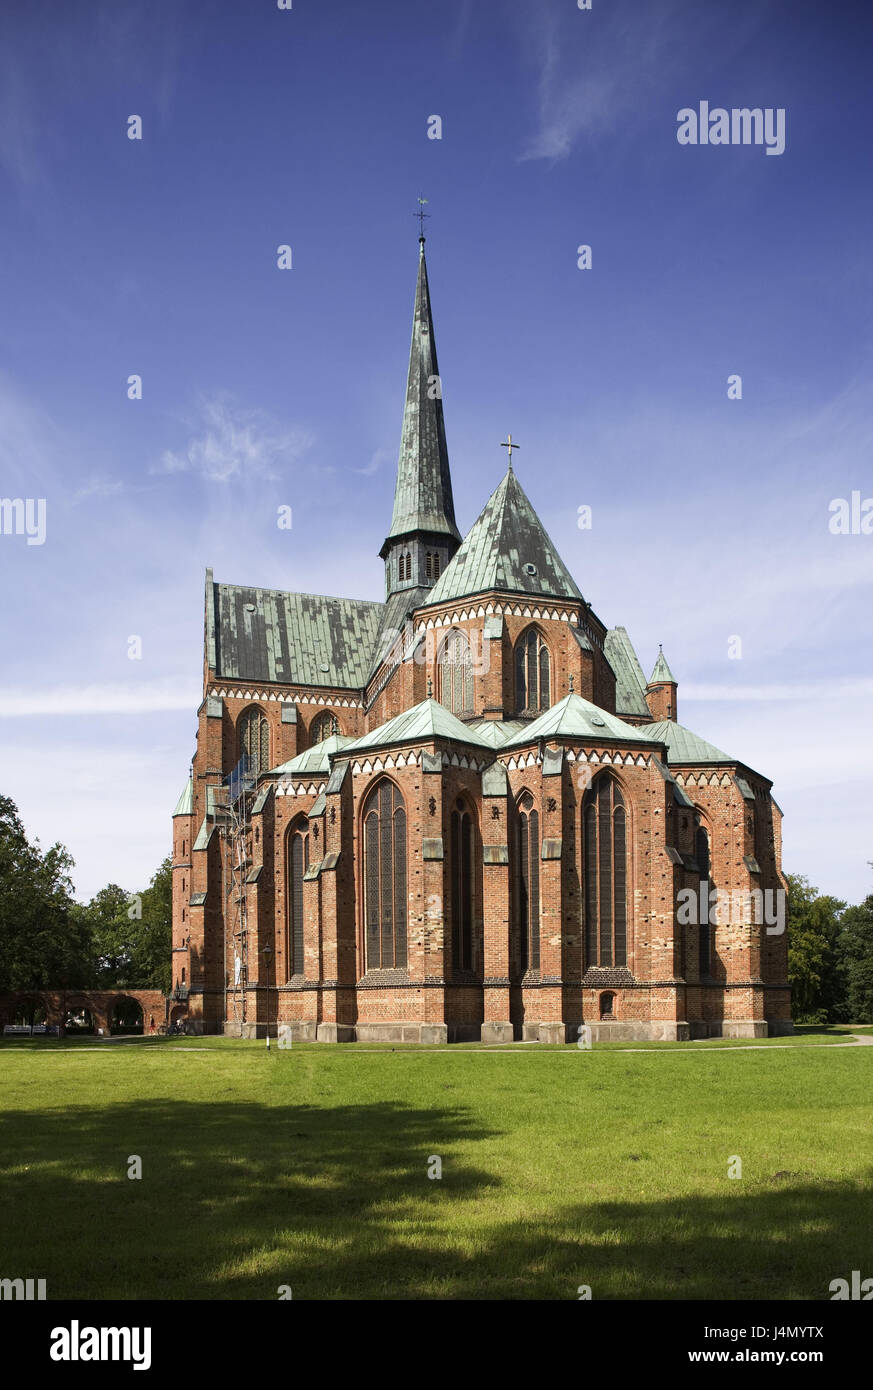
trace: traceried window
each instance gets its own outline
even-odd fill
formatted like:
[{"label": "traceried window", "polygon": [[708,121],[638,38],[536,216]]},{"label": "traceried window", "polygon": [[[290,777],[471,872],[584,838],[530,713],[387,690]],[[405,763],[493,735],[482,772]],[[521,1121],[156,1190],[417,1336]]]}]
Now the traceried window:
[{"label": "traceried window", "polygon": [[473,969],[474,869],[474,831],[472,814],[460,799],[451,815],[450,863],[452,926],[452,956],[454,968],[468,971]]},{"label": "traceried window", "polygon": [[307,818],[302,817],[291,827],[287,839],[286,891],[287,901],[287,947],[286,956],[288,977],[304,974],[304,940],[303,887],[304,877],[309,865],[309,831]]},{"label": "traceried window", "polygon": [[514,871],[514,912],[521,971],[538,970],[540,962],[539,817],[531,795],[525,792],[518,803],[515,820]]},{"label": "traceried window", "polygon": [[393,783],[386,779],[378,783],[368,795],[363,814],[364,864],[364,898],[366,970],[404,968],[407,964],[407,867],[406,814],[402,794]]},{"label": "traceried window", "polygon": [[440,557],[438,553],[434,552],[426,552],[425,563],[425,571],[427,580],[436,580],[440,574]]},{"label": "traceried window", "polygon": [[445,638],[440,648],[439,667],[439,683],[441,703],[454,713],[459,715],[472,713],[474,706],[474,687],[471,648],[466,633],[454,628]]},{"label": "traceried window", "polygon": [[[700,870],[701,882],[706,884],[705,890],[707,904],[709,902],[710,882],[710,860],[709,839],[706,829],[700,825],[695,833],[695,858]],[[712,929],[707,913],[707,920],[699,923],[699,972],[701,977],[708,977],[711,971]]]},{"label": "traceried window", "polygon": [[516,703],[518,712],[540,712],[550,707],[550,662],[549,651],[538,629],[530,627],[517,641],[515,650],[516,670]]},{"label": "traceried window", "polygon": [[249,758],[249,774],[256,778],[269,770],[270,765],[269,726],[267,718],[260,709],[252,708],[244,713],[239,722],[239,750],[241,757],[244,753]]},{"label": "traceried window", "polygon": [[627,817],[621,790],[613,777],[605,776],[596,780],[585,795],[582,814],[585,909],[585,966],[627,966]]},{"label": "traceried window", "polygon": [[317,716],[313,721],[310,732],[310,740],[313,745],[322,741],[340,732],[339,725],[336,715],[330,711],[325,711]]}]

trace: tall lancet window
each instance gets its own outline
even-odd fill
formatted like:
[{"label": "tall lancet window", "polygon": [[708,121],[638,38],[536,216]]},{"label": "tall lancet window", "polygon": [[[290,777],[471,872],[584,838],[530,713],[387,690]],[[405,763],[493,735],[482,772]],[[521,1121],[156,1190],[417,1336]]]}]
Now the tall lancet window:
[{"label": "tall lancet window", "polygon": [[259,708],[251,708],[244,713],[240,719],[238,727],[239,749],[240,756],[247,755],[249,762],[249,773],[256,778],[269,770],[270,765],[269,726],[267,718]]},{"label": "tall lancet window", "polygon": [[319,714],[312,723],[310,731],[310,741],[313,745],[340,733],[339,725],[336,715],[330,711],[326,711]]},{"label": "tall lancet window", "polygon": [[407,856],[405,807],[401,793],[393,783],[385,779],[378,783],[368,795],[363,812],[365,941],[366,969],[406,968],[407,963]]},{"label": "tall lancet window", "polygon": [[474,713],[474,688],[472,658],[469,640],[464,632],[454,629],[446,637],[440,648],[439,667],[440,702],[454,713],[460,715]]},{"label": "tall lancet window", "polygon": [[514,862],[514,913],[521,971],[538,970],[540,962],[539,817],[530,793],[525,792],[518,802],[515,827]]},{"label": "tall lancet window", "polygon": [[304,947],[303,886],[304,876],[309,866],[309,833],[308,822],[305,816],[299,818],[290,828],[287,839],[286,895],[287,899],[287,947],[286,956],[288,977],[304,974]]},{"label": "tall lancet window", "polygon": [[452,956],[454,969],[471,971],[473,967],[474,869],[474,832],[472,815],[463,801],[459,800],[451,817],[451,858]]},{"label": "tall lancet window", "polygon": [[540,712],[550,707],[550,663],[549,650],[537,628],[529,628],[517,641],[515,650],[516,670],[516,704],[518,712]]},{"label": "tall lancet window", "polygon": [[[709,903],[710,882],[710,861],[709,838],[706,830],[701,826],[695,832],[695,857],[700,870],[701,882],[705,882],[706,903]],[[701,977],[707,977],[711,974],[712,929],[707,913],[707,920],[700,923],[699,930],[699,973]]]},{"label": "tall lancet window", "polygon": [[585,966],[627,966],[627,817],[622,792],[613,777],[604,776],[597,779],[585,795],[582,812],[585,910]]}]

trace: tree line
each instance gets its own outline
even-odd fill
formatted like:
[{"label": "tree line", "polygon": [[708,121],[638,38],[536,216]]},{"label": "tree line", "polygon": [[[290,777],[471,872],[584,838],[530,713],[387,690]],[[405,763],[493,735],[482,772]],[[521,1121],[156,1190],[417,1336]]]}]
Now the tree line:
[{"label": "tree line", "polygon": [[[84,905],[73,900],[72,857],[60,843],[43,852],[38,842],[29,842],[12,799],[0,796],[0,990],[36,990],[46,988],[156,988],[169,993],[171,982],[172,904],[172,869],[169,855],[159,866],[148,887],[133,895],[111,882]],[[873,1023],[873,894],[855,907],[817,890],[804,876],[788,875],[789,977],[796,1023]]]},{"label": "tree line", "polygon": [[74,900],[71,873],[75,861],[59,842],[43,852],[38,841],[29,842],[13,800],[0,794],[0,990],[159,988],[166,994],[171,988],[172,902],[172,868],[169,856],[160,864],[147,887],[134,895],[111,882],[84,905]]}]

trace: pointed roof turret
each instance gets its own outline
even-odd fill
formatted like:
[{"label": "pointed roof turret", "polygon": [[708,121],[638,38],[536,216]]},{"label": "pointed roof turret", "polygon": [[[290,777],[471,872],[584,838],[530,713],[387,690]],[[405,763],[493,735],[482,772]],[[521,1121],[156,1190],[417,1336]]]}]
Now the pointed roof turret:
[{"label": "pointed roof turret", "polygon": [[650,685],[661,682],[677,684],[676,679],[670,669],[661,647],[659,645],[659,655],[656,661],[649,684]]},{"label": "pointed roof turret", "polygon": [[456,523],[446,441],[439,375],[424,248],[424,236],[419,239],[420,251],[406,397],[391,527],[382,552],[383,558],[393,540],[418,532],[451,537],[453,541],[461,541]]},{"label": "pointed roof turret", "polygon": [[458,551],[428,596],[428,603],[436,603],[494,589],[583,601],[583,596],[563,562],[520,484],[514,470],[510,468],[467,535]]}]

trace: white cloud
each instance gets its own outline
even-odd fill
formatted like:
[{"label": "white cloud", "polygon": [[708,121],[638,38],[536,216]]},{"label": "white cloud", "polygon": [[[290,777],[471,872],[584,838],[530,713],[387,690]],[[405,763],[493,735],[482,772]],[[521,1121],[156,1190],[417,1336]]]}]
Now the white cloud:
[{"label": "white cloud", "polygon": [[289,465],[299,460],[313,445],[314,437],[306,430],[282,428],[262,411],[236,407],[226,395],[217,395],[202,399],[193,432],[183,450],[165,450],[159,463],[150,471],[168,473],[191,472],[213,482],[226,482],[235,478],[255,477],[278,480]]},{"label": "white cloud", "polygon": [[36,716],[51,716],[109,714],[136,714],[171,711],[195,711],[200,701],[200,691],[192,681],[167,679],[132,683],[102,683],[77,687],[40,688],[33,690],[18,689],[0,690],[0,718],[24,718]]}]

